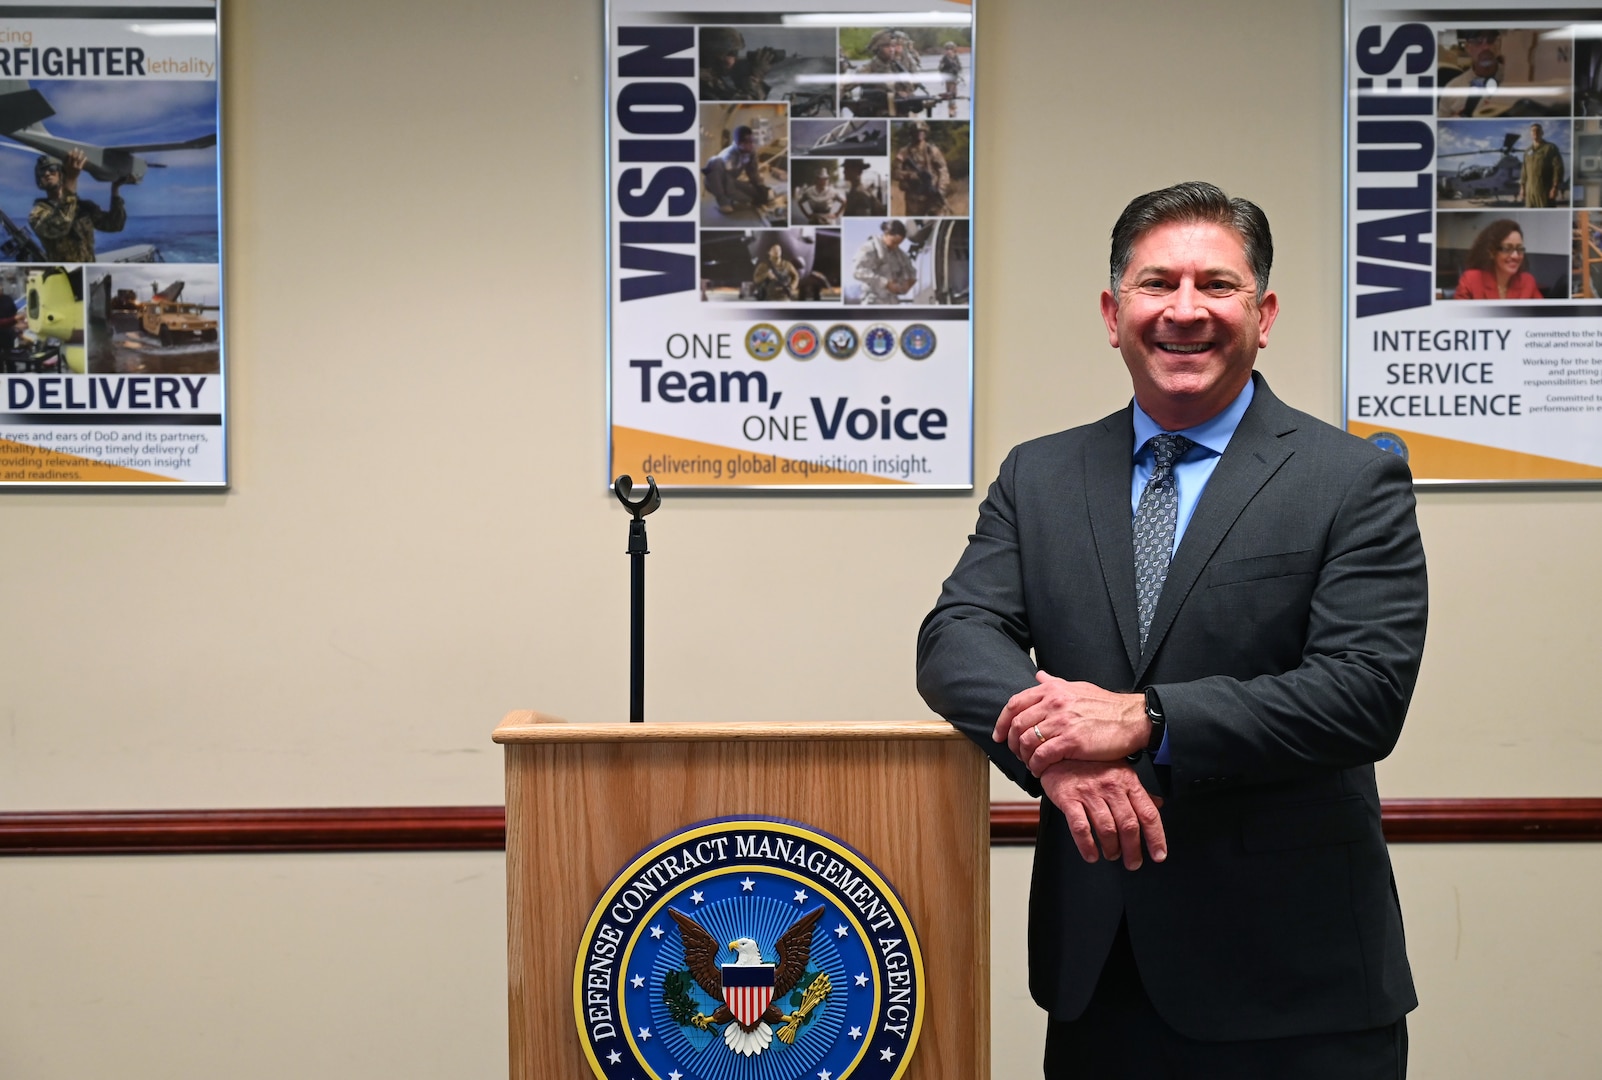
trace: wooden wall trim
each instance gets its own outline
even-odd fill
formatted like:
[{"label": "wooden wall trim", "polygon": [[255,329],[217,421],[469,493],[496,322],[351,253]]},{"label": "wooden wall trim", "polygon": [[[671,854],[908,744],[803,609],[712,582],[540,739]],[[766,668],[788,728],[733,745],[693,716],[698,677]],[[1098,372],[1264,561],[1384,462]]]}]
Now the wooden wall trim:
[{"label": "wooden wall trim", "polygon": [[[504,848],[505,820],[502,806],[231,810],[0,812],[0,856],[46,855],[498,850]],[[1543,799],[1401,799],[1384,801],[1384,828],[1392,843],[1491,842],[1602,842],[1602,798],[1547,798]],[[1034,843],[1039,813],[1033,802],[1006,802],[991,805],[991,842],[995,845],[1028,845]]]},{"label": "wooden wall trim", "polygon": [[[1602,842],[1602,798],[1527,798],[1519,799],[1383,799],[1383,828],[1390,843],[1498,842]],[[1038,825],[1038,807],[1034,802],[992,803],[991,829],[992,845],[1033,845]]]},{"label": "wooden wall trim", "polygon": [[506,820],[502,806],[476,807],[411,807],[239,810],[93,811],[0,813],[0,855],[132,854],[472,850],[503,850]]}]

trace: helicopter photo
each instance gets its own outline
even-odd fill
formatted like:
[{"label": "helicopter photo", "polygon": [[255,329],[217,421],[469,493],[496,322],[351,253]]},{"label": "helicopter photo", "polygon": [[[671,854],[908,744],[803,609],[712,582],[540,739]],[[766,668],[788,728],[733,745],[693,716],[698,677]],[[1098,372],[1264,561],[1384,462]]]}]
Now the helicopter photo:
[{"label": "helicopter photo", "polygon": [[[1519,206],[1523,160],[1532,143],[1529,121],[1441,120],[1437,129],[1437,206],[1444,209],[1490,206]],[[1571,144],[1571,122],[1567,120],[1542,120],[1543,140],[1555,145],[1565,161],[1563,191],[1568,187],[1567,170]],[[1567,194],[1561,194],[1560,202],[1567,202]]]}]

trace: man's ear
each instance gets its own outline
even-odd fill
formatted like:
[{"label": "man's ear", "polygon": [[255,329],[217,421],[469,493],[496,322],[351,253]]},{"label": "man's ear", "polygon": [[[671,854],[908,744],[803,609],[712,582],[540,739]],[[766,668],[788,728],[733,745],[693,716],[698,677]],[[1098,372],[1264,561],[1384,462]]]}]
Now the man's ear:
[{"label": "man's ear", "polygon": [[1110,290],[1103,290],[1100,296],[1100,303],[1101,313],[1106,326],[1110,345],[1115,348],[1119,348],[1118,323],[1118,302]]},{"label": "man's ear", "polygon": [[1269,332],[1277,318],[1278,310],[1278,301],[1276,292],[1268,291],[1259,305],[1259,337],[1258,348],[1267,348],[1269,341]]}]

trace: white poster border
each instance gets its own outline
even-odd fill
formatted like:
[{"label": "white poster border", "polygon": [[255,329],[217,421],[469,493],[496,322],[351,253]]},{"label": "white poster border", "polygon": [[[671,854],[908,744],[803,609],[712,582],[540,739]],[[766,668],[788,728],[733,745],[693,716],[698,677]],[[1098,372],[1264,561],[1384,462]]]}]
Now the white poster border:
[{"label": "white poster border", "polygon": [[[1602,46],[1602,26],[1592,8],[1566,2],[1533,7],[1478,1],[1402,5],[1373,0],[1346,0],[1343,68],[1342,411],[1346,429],[1410,458],[1418,486],[1464,489],[1588,488],[1602,484],[1602,298],[1572,295],[1580,265],[1560,217],[1576,232],[1581,211],[1602,222],[1602,189],[1575,171],[1581,132],[1602,143],[1602,119],[1581,109],[1596,89],[1579,64]],[[1428,130],[1430,163],[1416,169],[1418,190],[1429,190],[1427,205],[1406,208],[1429,213],[1428,231],[1358,232],[1376,218],[1372,201],[1378,188],[1398,217],[1405,199],[1395,170],[1358,167],[1411,146],[1400,134],[1376,139],[1381,124],[1364,133],[1361,118],[1419,123]],[[1560,205],[1527,207],[1508,151],[1475,150],[1476,142],[1531,123],[1560,133],[1564,162]],[[1504,245],[1541,278],[1539,295],[1523,296],[1518,272],[1496,285],[1499,298],[1481,298],[1484,278],[1471,276],[1472,243],[1506,218],[1523,227],[1517,242]],[[1458,183],[1481,169],[1440,169],[1446,156],[1494,160],[1512,180],[1513,191]],[[1496,70],[1478,79],[1473,48],[1489,54],[1488,37],[1448,41],[1457,30],[1496,30]],[[1420,281],[1425,294],[1391,311],[1376,310],[1375,294],[1402,292],[1398,281]],[[1428,258],[1416,264],[1375,254],[1376,235],[1394,254],[1427,243]],[[1412,310],[1433,317],[1425,326],[1402,327],[1392,315]],[[1402,383],[1425,374],[1455,381],[1468,372],[1468,382],[1455,385]],[[1415,353],[1376,367],[1380,348]],[[1452,296],[1461,292],[1482,303],[1456,310]],[[1357,191],[1358,172],[1380,181]],[[1382,377],[1401,387],[1376,393]],[[1404,32],[1420,39],[1409,48],[1399,42]],[[1474,351],[1493,334],[1498,348]],[[1441,363],[1436,349],[1462,354]],[[1484,172],[1506,185],[1494,166]],[[1461,66],[1453,80],[1448,60]]]},{"label": "white poster border", "polygon": [[[64,157],[75,145],[87,148],[79,196],[115,213],[106,183],[132,172],[136,179],[123,189],[130,235],[95,227],[94,262],[80,262],[48,249],[24,206],[4,206],[15,214],[5,237],[24,245],[0,258],[0,273],[28,282],[16,300],[18,336],[0,361],[0,491],[50,493],[219,491],[229,489],[222,157],[221,0],[56,2],[29,6],[5,24],[0,46],[6,53],[0,77],[14,78],[1,92],[39,96],[46,124],[6,138],[30,153],[5,156],[32,169],[36,156]],[[152,101],[182,99],[185,107],[156,115],[157,133],[94,138],[80,129],[105,122],[84,102],[119,78],[119,95],[137,85],[151,86]],[[208,180],[216,195],[161,206],[169,224],[135,226],[139,204],[163,193],[139,188],[138,181],[167,180],[169,174],[146,171],[163,164]],[[62,302],[76,333],[51,336],[49,289],[74,275],[75,301]],[[185,279],[184,295],[144,297],[145,287],[168,286]],[[148,366],[124,363],[135,344],[157,358]],[[140,314],[148,307],[165,335],[141,330]],[[163,121],[194,129],[176,136],[159,132]],[[14,183],[6,189],[12,203],[19,198]]]},{"label": "white poster border", "polygon": [[[657,472],[654,477],[665,490],[702,493],[847,491],[895,493],[973,490],[974,422],[973,211],[976,194],[973,113],[973,62],[978,38],[974,5],[958,0],[864,4],[810,3],[806,0],[762,4],[718,2],[687,5],[648,0],[610,0],[605,6],[603,51],[607,203],[606,322],[607,484],[618,474],[630,474],[638,481],[651,464],[674,465],[663,455],[629,453],[635,446],[625,440],[641,435],[679,446],[702,447],[730,455],[723,463],[731,470],[709,482]],[[721,378],[734,366],[760,372],[774,383],[772,400],[801,396],[807,404],[786,418],[809,437],[821,439],[820,427],[858,454],[833,452],[819,442],[787,461],[770,439],[750,439],[755,415],[745,416],[743,437],[755,450],[737,444],[726,427],[716,438],[704,438],[695,418],[671,417],[640,425],[642,399],[654,390],[646,371],[632,372],[620,352],[644,352],[629,336],[640,331],[620,309],[622,223],[639,223],[621,212],[619,189],[621,123],[617,98],[628,81],[616,76],[618,26],[647,19],[698,27],[774,27],[826,23],[831,27],[896,26],[909,30],[951,25],[956,14],[966,21],[957,33],[967,39],[960,90],[962,138],[966,140],[967,186],[962,214],[940,210],[934,217],[933,245],[944,245],[938,259],[946,269],[943,279],[931,270],[926,291],[944,297],[962,295],[962,304],[945,299],[884,309],[865,304],[854,309],[848,300],[850,247],[871,241],[864,220],[837,217],[833,230],[840,264],[835,299],[768,302],[767,306],[741,298],[728,306],[699,301],[705,321],[694,329],[712,339],[717,321],[731,322],[739,332],[722,334],[725,351],[688,375]],[[810,329],[821,342],[842,324],[851,325],[861,340],[872,330],[878,342],[893,334],[890,356],[870,362],[860,345],[848,360],[831,360],[816,341],[808,368],[791,345],[798,340],[804,353]],[[702,202],[709,201],[701,165],[704,124],[698,124],[694,160],[684,159],[693,171],[697,205],[694,212],[696,272],[706,296],[703,233],[710,228]],[[897,115],[889,123],[877,160],[886,191],[884,218],[912,219],[901,196],[892,197],[889,182],[900,126],[912,118]],[[734,482],[736,460],[764,456],[782,466],[796,465],[798,480],[759,473]],[[851,467],[898,463],[905,469],[927,468],[931,478],[919,481],[911,470],[898,478],[866,467],[859,473],[829,467],[837,463]],[[918,372],[904,345],[959,354],[943,366],[931,361]],[[807,229],[790,216],[782,223],[770,222],[750,232],[779,229],[798,234]],[[956,117],[958,106],[943,99],[933,128]],[[658,352],[635,358],[643,365],[665,353],[667,331],[660,323]],[[697,76],[681,80],[695,89],[698,110],[706,107]],[[833,121],[856,119],[835,97]],[[951,274],[952,252],[964,248],[962,274]],[[839,377],[854,358],[857,384]],[[832,67],[836,57],[830,56],[831,79],[844,84],[847,77]],[[850,151],[841,151],[833,164],[841,174]],[[756,349],[778,347],[772,359],[757,356]],[[720,388],[727,399],[704,404],[730,404],[731,389]],[[785,106],[786,148],[789,144],[789,106]],[[820,395],[826,395],[835,405],[821,410]],[[751,343],[752,332],[776,339]],[[865,437],[869,419],[876,420],[873,437]],[[926,375],[938,367],[942,368],[938,383]],[[668,372],[665,365],[648,369],[659,376]],[[939,455],[917,453],[925,447],[945,452]],[[877,454],[880,442],[895,452]],[[892,433],[889,439],[878,436],[880,427]],[[850,422],[851,439],[840,436]],[[699,47],[685,54],[699,59]],[[784,430],[769,423],[768,433]],[[659,206],[652,222],[663,217]],[[942,292],[931,283],[943,280]],[[925,443],[919,435],[938,437]],[[741,309],[754,313],[742,319]]]}]

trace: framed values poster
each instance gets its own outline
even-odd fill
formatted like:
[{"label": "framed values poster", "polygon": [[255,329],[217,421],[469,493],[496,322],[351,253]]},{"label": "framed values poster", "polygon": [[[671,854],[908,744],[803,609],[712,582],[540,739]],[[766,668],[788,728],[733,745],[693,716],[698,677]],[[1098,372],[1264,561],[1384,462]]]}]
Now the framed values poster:
[{"label": "framed values poster", "polygon": [[972,485],[972,268],[974,27],[972,4],[937,0],[866,5],[782,3],[703,4],[689,12],[661,0],[609,0],[607,24],[609,382],[609,474],[651,475],[665,488],[971,489]]},{"label": "framed values poster", "polygon": [[0,11],[0,381],[0,486],[10,489],[46,487],[223,487],[227,483],[224,415],[217,11],[215,3],[167,0],[160,5],[101,0],[95,4],[41,3]]},{"label": "framed values poster", "polygon": [[1552,3],[1536,7],[1466,2],[1394,6],[1382,0],[1347,0],[1345,421],[1348,430],[1407,457],[1420,484],[1602,481],[1602,20],[1595,5]]}]

